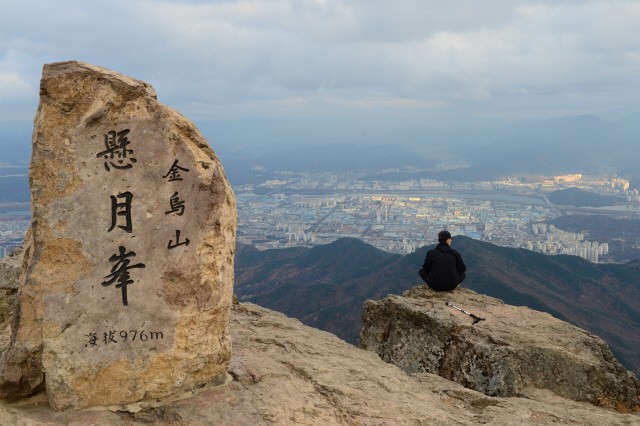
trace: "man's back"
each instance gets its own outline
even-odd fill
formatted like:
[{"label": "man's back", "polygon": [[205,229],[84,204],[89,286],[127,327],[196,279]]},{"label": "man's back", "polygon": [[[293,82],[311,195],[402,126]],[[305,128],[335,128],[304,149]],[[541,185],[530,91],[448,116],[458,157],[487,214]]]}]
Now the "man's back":
[{"label": "man's back", "polygon": [[424,274],[427,278],[427,283],[429,287],[437,291],[454,290],[464,278],[466,267],[460,254],[455,250],[451,248],[447,242],[440,242],[436,247],[428,252],[423,267]]}]

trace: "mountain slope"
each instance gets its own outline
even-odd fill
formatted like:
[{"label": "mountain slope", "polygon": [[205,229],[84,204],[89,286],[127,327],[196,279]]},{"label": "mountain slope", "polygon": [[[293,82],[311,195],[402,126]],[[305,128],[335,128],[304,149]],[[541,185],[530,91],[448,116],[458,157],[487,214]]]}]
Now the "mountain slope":
[{"label": "mountain slope", "polygon": [[[248,300],[299,319],[305,324],[334,333],[349,342],[356,344],[361,326],[362,304],[367,299],[379,300],[390,294],[399,294],[422,282],[417,274],[430,247],[423,247],[414,253],[404,256],[386,253],[356,239],[344,238],[330,244],[309,249],[268,250],[261,252],[249,246],[238,244],[236,256],[236,293],[241,300]],[[640,372],[640,285],[637,278],[640,273],[640,260],[621,265],[597,265],[574,256],[547,256],[527,250],[506,248],[458,236],[453,245],[462,255],[468,267],[467,278],[462,286],[503,300],[508,304],[525,306],[551,314],[598,335],[609,344],[620,362],[635,373]]]},{"label": "mountain slope", "polygon": [[236,294],[242,299],[261,295],[289,282],[309,285],[323,283],[331,283],[340,284],[347,283],[374,272],[382,266],[394,261],[400,256],[384,252],[355,238],[344,238],[330,244],[318,246],[310,249],[299,248],[279,250],[267,250],[262,252],[250,246],[238,244],[236,256]]}]

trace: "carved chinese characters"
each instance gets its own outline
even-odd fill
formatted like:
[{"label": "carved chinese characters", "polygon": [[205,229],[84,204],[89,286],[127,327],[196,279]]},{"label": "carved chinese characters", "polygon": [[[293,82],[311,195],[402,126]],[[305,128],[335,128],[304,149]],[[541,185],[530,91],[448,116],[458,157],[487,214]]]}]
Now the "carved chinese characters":
[{"label": "carved chinese characters", "polygon": [[[176,159],[167,173],[162,179],[168,179],[168,182],[174,182],[183,180],[179,172],[189,172],[189,169],[178,166],[178,160]],[[167,214],[179,211],[178,215],[181,216],[184,214],[185,202],[180,200],[176,191],[171,197],[170,202],[172,210],[164,213]],[[183,242],[180,242],[180,230],[175,230],[175,243],[170,239],[167,249],[172,249],[182,245],[189,246],[190,240],[186,237]]]},{"label": "carved chinese characters", "polygon": [[104,166],[107,171],[111,170],[109,164],[116,169],[128,169],[132,167],[132,164],[138,161],[130,156],[133,152],[133,150],[126,147],[131,143],[127,140],[127,135],[130,131],[128,128],[120,132],[110,131],[104,135],[105,150],[97,154],[97,158],[104,158]]},{"label": "carved chinese characters", "polygon": [[17,334],[13,346],[35,352],[41,347],[42,368],[51,405],[58,410],[124,404],[168,395],[226,373],[231,347],[228,330],[233,278],[233,258],[236,220],[235,199],[219,160],[193,124],[177,112],[157,102],[153,89],[147,84],[104,69],[77,62],[46,64],[41,85],[41,103],[36,117],[30,177],[33,205],[33,249],[20,299],[21,309],[34,315],[21,317],[19,327],[26,331]]},{"label": "carved chinese characters", "polygon": [[108,261],[116,263],[111,269],[111,273],[104,278],[110,280],[102,282],[102,286],[109,286],[115,282],[119,283],[114,287],[122,289],[122,302],[124,306],[128,306],[127,289],[127,285],[132,284],[134,281],[130,279],[129,269],[140,268],[145,268],[146,266],[140,263],[131,266],[129,258],[137,255],[131,251],[127,253],[125,247],[121,246],[119,248],[119,254],[115,254],[110,257]]},{"label": "carved chinese characters", "polygon": [[[131,208],[131,203],[133,196],[130,192],[126,192],[115,196],[111,195],[111,209],[112,213],[111,222],[111,226],[108,230],[108,233],[115,228],[117,222],[118,216],[125,216],[125,225],[119,225],[119,227],[129,233],[133,232],[132,231]],[[125,200],[119,204],[117,198],[122,198]]]},{"label": "carved chinese characters", "polygon": [[180,199],[177,192],[176,192],[171,196],[170,201],[170,206],[171,210],[164,213],[166,214],[170,214],[175,212],[178,216],[182,216],[184,213],[185,205],[184,207],[185,202],[181,200]]}]

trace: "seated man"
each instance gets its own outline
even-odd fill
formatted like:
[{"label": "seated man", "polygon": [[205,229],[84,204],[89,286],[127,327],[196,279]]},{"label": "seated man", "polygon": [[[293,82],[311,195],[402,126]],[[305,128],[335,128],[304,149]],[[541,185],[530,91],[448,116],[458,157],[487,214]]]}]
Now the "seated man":
[{"label": "seated man", "polygon": [[419,272],[420,276],[430,288],[436,291],[448,291],[453,290],[459,286],[465,278],[466,267],[460,254],[455,250],[450,247],[452,239],[451,234],[447,231],[441,231],[438,235],[439,244],[427,253],[423,267]]}]

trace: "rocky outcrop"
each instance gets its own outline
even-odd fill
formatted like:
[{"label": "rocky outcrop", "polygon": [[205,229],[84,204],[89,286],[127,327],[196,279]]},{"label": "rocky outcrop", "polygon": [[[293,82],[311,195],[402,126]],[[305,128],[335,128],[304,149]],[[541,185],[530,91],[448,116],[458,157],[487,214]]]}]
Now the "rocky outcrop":
[{"label": "rocky outcrop", "polygon": [[12,321],[16,311],[18,296],[17,296],[20,281],[20,277],[22,269],[22,256],[23,248],[21,245],[11,254],[0,261],[0,355],[6,353],[10,345],[12,330]]},{"label": "rocky outcrop", "polygon": [[558,424],[599,426],[606,425],[638,425],[640,419],[637,414],[623,414],[584,402],[576,402],[559,397],[551,392],[532,389],[521,398],[490,397],[429,373],[410,375],[398,368],[381,360],[376,354],[358,349],[328,333],[302,325],[299,321],[249,303],[234,305],[231,320],[231,334],[234,344],[230,370],[233,380],[224,385],[203,391],[189,390],[183,399],[164,402],[156,408],[141,406],[142,411],[128,413],[118,406],[108,410],[97,410],[55,413],[47,404],[46,396],[40,395],[18,404],[0,406],[0,423],[24,426],[69,424],[74,425],[94,424],[126,426],[138,424],[247,426],[252,425],[414,425],[453,426],[486,424],[491,425],[525,425]]},{"label": "rocky outcrop", "polygon": [[23,245],[15,249],[11,256],[0,261],[0,268],[5,271],[3,283],[3,290],[0,294],[0,305],[3,309],[1,326],[2,332],[2,345],[0,351],[0,399],[18,399],[40,391],[44,388],[44,375],[42,365],[42,337],[39,328],[18,327],[21,321],[27,321],[33,311],[26,309],[21,309],[19,301],[19,290],[24,283],[27,267],[33,251],[31,227],[26,234]]},{"label": "rocky outcrop", "polygon": [[32,203],[31,249],[19,293],[19,309],[5,363],[0,366],[2,395],[12,399],[39,388],[44,374],[48,399],[55,410],[78,409],[100,405],[127,404],[146,399],[157,399],[225,375],[232,351],[228,328],[232,295],[236,219],[235,198],[219,160],[193,123],[176,111],[159,103],[153,88],[144,82],[79,61],[45,64],[40,87],[40,104],[34,121],[33,150],[29,174]]},{"label": "rocky outcrop", "polygon": [[[639,406],[640,386],[636,377],[621,366],[603,341],[587,332],[546,314],[523,307],[505,305],[502,301],[464,289],[438,293],[425,286],[418,286],[404,293],[403,297],[391,295],[381,301],[368,301],[364,304],[360,347],[378,354],[384,361],[394,364],[410,374],[433,373],[490,396],[511,397],[525,394],[528,389],[545,389],[570,400],[596,402],[603,400],[616,401],[629,407]],[[447,301],[485,319],[474,325],[472,317],[445,305]]]}]

